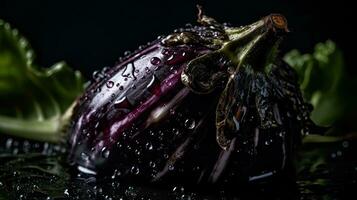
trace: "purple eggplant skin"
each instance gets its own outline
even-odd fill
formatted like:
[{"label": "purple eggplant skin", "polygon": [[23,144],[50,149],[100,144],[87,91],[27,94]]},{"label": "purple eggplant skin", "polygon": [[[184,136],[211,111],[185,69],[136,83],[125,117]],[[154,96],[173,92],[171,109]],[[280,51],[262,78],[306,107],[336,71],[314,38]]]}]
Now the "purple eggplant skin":
[{"label": "purple eggplant skin", "polygon": [[223,25],[204,15],[200,11],[198,18],[199,26],[188,26],[158,39],[121,60],[118,64],[111,68],[95,74],[95,81],[87,88],[85,93],[78,101],[70,128],[70,147],[69,162],[82,172],[95,175],[110,175],[115,178],[128,179],[138,178],[152,182],[230,183],[240,181],[255,181],[288,171],[292,166],[292,159],[295,149],[301,141],[302,133],[317,130],[309,117],[312,108],[303,101],[295,72],[278,57],[277,50],[279,44],[288,31],[286,19],[282,15],[272,14],[248,26],[234,27]]},{"label": "purple eggplant skin", "polygon": [[[112,68],[107,70],[99,76],[103,77],[88,87],[85,93],[79,101],[76,108],[71,129],[71,137],[69,142],[71,147],[71,151],[70,160],[88,171],[93,171],[103,166],[108,159],[110,153],[118,142],[119,138],[124,137],[128,134],[135,134],[128,137],[133,137],[154,124],[159,123],[163,120],[179,106],[181,101],[189,95],[190,91],[181,83],[181,73],[183,69],[189,61],[208,52],[212,51],[212,47],[208,47],[200,44],[182,44],[168,47],[164,46],[162,39],[158,39],[135,53],[127,57],[121,62]],[[139,130],[136,131],[132,130],[134,126]]]}]

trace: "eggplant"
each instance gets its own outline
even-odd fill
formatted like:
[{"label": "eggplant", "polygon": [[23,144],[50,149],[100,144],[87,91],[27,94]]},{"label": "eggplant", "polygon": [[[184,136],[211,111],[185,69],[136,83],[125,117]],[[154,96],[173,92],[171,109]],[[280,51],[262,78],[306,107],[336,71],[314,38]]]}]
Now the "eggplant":
[{"label": "eggplant", "polygon": [[70,164],[77,167],[81,172],[96,175],[110,175],[123,179],[137,179],[156,182],[224,183],[242,181],[254,181],[281,173],[292,167],[292,159],[296,148],[301,142],[301,138],[309,132],[317,132],[321,131],[310,119],[311,106],[303,100],[294,70],[283,61],[278,54],[279,44],[288,32],[286,18],[279,14],[271,14],[252,24],[246,26],[234,27],[220,23],[204,14],[199,7],[198,26],[188,25],[154,41],[125,57],[113,67],[94,74],[94,80],[77,103],[70,129]]}]

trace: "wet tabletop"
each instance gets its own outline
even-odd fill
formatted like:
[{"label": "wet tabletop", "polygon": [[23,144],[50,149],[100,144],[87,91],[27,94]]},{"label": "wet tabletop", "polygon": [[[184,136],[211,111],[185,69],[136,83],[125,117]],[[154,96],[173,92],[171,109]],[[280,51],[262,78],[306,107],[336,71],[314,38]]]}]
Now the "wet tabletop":
[{"label": "wet tabletop", "polygon": [[315,142],[305,143],[299,152],[296,164],[298,173],[296,183],[292,183],[287,176],[280,179],[257,183],[235,186],[231,189],[225,188],[196,188],[180,185],[156,186],[145,184],[118,181],[115,176],[100,179],[83,175],[73,171],[66,163],[66,148],[62,146],[18,140],[2,136],[0,150],[0,199],[119,199],[249,199],[263,197],[267,199],[279,199],[283,198],[296,199],[344,199],[349,195],[356,195],[351,192],[357,187],[357,158],[355,154],[357,147],[357,141],[352,139],[330,142]]}]

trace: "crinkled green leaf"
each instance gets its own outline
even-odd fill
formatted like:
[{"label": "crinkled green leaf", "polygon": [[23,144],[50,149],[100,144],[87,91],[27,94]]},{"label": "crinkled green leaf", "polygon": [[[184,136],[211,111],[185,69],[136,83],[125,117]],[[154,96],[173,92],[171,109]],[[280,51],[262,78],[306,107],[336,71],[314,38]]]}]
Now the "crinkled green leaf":
[{"label": "crinkled green leaf", "polygon": [[36,140],[58,142],[62,137],[61,132],[68,121],[71,113],[71,109],[75,100],[82,92],[84,88],[84,81],[80,73],[69,68],[66,63],[62,62],[57,63],[49,68],[41,68],[33,64],[34,58],[34,54],[29,44],[25,38],[20,35],[16,29],[12,29],[9,24],[0,20],[0,120],[0,132],[7,134]]},{"label": "crinkled green leaf", "polygon": [[346,80],[344,72],[344,64],[341,50],[337,48],[335,43],[329,40],[324,43],[320,43],[316,45],[313,54],[301,54],[298,50],[293,50],[285,55],[284,59],[288,63],[297,71],[304,96],[314,107],[312,114],[313,121],[320,125],[330,125],[342,117],[344,111],[351,100],[345,98],[347,89],[346,84]]}]

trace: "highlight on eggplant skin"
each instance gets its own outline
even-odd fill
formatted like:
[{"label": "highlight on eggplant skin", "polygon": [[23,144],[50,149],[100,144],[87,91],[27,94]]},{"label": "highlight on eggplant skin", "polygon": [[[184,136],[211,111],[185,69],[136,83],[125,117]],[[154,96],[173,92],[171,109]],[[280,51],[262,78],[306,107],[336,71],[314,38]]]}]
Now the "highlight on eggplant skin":
[{"label": "highlight on eggplant skin", "polygon": [[288,32],[286,18],[279,14],[271,14],[252,24],[246,26],[234,27],[218,23],[215,19],[205,16],[199,6],[198,25],[188,25],[154,41],[119,60],[118,65],[93,73],[93,80],[83,96],[78,100],[70,128],[70,163],[84,173],[96,175],[103,174],[122,179],[138,179],[150,182],[182,182],[202,184],[239,182],[266,179],[291,170],[294,153],[304,135],[311,133],[320,133],[323,129],[315,125],[310,119],[311,105],[304,102],[299,87],[295,71],[278,56],[279,45]]}]

